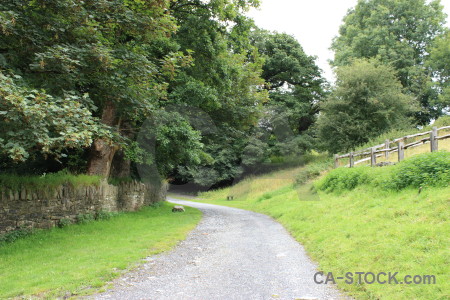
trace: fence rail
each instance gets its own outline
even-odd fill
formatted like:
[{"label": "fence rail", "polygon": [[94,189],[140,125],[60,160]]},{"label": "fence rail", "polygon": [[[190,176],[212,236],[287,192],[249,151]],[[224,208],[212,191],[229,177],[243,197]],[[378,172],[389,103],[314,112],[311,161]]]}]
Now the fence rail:
[{"label": "fence rail", "polygon": [[[439,140],[450,139],[450,134],[438,136],[439,132],[443,130],[450,130],[450,126],[446,126],[441,128],[433,127],[431,131],[406,136],[392,140],[386,140],[385,143],[361,150],[341,155],[336,154],[334,157],[335,163],[335,168],[339,167],[339,160],[342,159],[348,158],[349,162],[348,166],[351,167],[363,162],[370,161],[372,166],[376,165],[377,158],[384,156],[387,160],[392,153],[398,153],[398,161],[402,161],[404,158],[404,153],[406,149],[420,146],[429,143],[431,152],[438,151],[439,145]],[[408,143],[406,141],[413,138],[423,137],[424,135],[426,137],[416,141]],[[363,158],[356,161],[354,158],[363,157],[368,156],[370,157]],[[395,144],[395,146],[391,148],[391,144]]]}]

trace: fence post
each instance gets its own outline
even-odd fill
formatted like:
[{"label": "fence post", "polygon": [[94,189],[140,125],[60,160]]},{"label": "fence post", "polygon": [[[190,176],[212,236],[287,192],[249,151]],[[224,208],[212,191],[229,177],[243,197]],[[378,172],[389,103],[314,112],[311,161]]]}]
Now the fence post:
[{"label": "fence post", "polygon": [[339,156],[340,155],[336,154],[334,156],[334,168],[338,168],[339,166]]},{"label": "fence post", "polygon": [[375,149],[373,146],[371,149],[371,165],[373,168],[376,164],[376,156]]},{"label": "fence post", "polygon": [[349,160],[350,168],[353,168],[354,166],[354,153],[352,152],[350,152],[349,156]]},{"label": "fence post", "polygon": [[437,127],[433,127],[430,136],[431,153],[432,152],[434,152],[438,151],[438,142],[437,138],[438,136]]},{"label": "fence post", "polygon": [[[390,141],[388,138],[385,142],[385,149],[390,149]],[[386,150],[385,153],[385,158],[388,159],[389,159],[389,150]]]},{"label": "fence post", "polygon": [[404,140],[400,140],[398,143],[398,160],[399,162],[403,160],[404,160]]}]

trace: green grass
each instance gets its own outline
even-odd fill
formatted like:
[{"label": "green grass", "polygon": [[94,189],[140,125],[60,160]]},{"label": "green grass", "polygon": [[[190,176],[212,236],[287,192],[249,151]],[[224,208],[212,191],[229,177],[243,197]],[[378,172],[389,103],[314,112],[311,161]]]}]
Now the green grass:
[{"label": "green grass", "polygon": [[4,244],[0,246],[0,298],[18,297],[32,295],[53,298],[63,295],[80,295],[95,291],[102,287],[109,281],[126,270],[134,267],[145,257],[168,250],[185,237],[189,231],[193,229],[201,218],[201,212],[195,209],[187,208],[185,213],[172,213],[170,204],[164,203],[157,207],[147,207],[138,212],[124,213],[110,219],[45,231],[41,231],[10,244]]},{"label": "green grass", "polygon": [[[449,242],[450,238],[449,221],[450,187],[425,187],[419,195],[417,188],[407,188],[400,190],[386,189],[364,184],[357,185],[351,190],[342,189],[338,192],[328,193],[322,191],[316,192],[311,183],[300,185],[292,184],[296,175],[302,168],[246,179],[235,187],[201,194],[204,202],[241,208],[260,212],[271,216],[279,221],[297,240],[303,244],[311,257],[319,263],[321,270],[333,273],[337,276],[344,276],[346,272],[399,272],[399,276],[412,275],[436,275],[437,285],[404,285],[356,284],[348,285],[338,280],[339,287],[357,299],[448,299],[450,288],[448,277],[450,269]],[[231,194],[236,196],[235,201],[227,201],[226,196]],[[378,167],[377,172],[382,172]]]},{"label": "green grass", "polygon": [[75,187],[80,186],[86,186],[99,185],[102,178],[100,176],[80,175],[74,175],[64,170],[56,173],[46,174],[39,176],[27,176],[11,174],[0,174],[0,189],[8,190],[19,190],[22,188],[37,190],[50,189],[58,187],[64,184],[70,184]]}]

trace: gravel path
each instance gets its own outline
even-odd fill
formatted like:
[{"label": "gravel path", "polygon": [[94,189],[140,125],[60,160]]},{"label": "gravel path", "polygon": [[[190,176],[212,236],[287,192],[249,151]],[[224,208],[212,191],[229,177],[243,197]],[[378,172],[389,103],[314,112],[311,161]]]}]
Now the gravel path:
[{"label": "gravel path", "polygon": [[172,251],[148,258],[146,263],[139,268],[114,281],[114,287],[105,293],[92,296],[96,299],[232,299],[343,299],[342,295],[332,286],[316,285],[313,280],[317,267],[307,256],[302,246],[293,239],[282,226],[267,216],[239,209],[180,200],[169,199],[171,202],[200,209],[204,213],[204,217],[196,229]]}]

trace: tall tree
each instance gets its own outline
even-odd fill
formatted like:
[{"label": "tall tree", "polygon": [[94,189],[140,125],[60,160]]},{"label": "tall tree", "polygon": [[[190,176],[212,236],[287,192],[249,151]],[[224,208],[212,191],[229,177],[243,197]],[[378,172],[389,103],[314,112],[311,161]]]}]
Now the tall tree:
[{"label": "tall tree", "polygon": [[270,101],[266,105],[268,113],[266,115],[274,125],[285,119],[289,125],[291,131],[288,137],[278,133],[278,147],[287,142],[286,147],[280,147],[293,153],[298,149],[301,151],[312,147],[310,138],[305,132],[315,123],[319,109],[319,103],[324,95],[324,86],[325,82],[318,67],[315,62],[315,58],[306,54],[298,41],[291,35],[257,29],[251,35],[252,42],[265,60],[262,77],[266,80],[266,88],[269,92]]},{"label": "tall tree", "polygon": [[[0,40],[1,68],[22,76],[24,82],[32,89],[44,89],[50,96],[61,97],[69,93],[82,105],[88,108],[104,125],[108,126],[119,135],[122,122],[144,118],[155,111],[157,100],[166,95],[166,77],[173,73],[177,62],[184,59],[183,54],[167,53],[163,58],[148,56],[146,51],[155,40],[162,39],[174,32],[176,28],[175,21],[167,11],[170,1],[152,1],[113,0],[87,1],[64,0],[36,1],[14,0],[1,2],[0,7],[1,31]],[[113,156],[119,147],[109,139],[98,136],[91,147],[87,173],[109,176]],[[54,118],[62,117],[55,114]]]},{"label": "tall tree", "polygon": [[337,78],[336,87],[322,106],[322,113],[318,121],[318,132],[325,149],[333,153],[350,150],[391,129],[410,125],[408,114],[415,110],[417,102],[412,97],[402,93],[402,86],[395,76],[395,71],[390,67],[375,61],[359,60],[354,60],[351,65],[339,67],[336,72]]},{"label": "tall tree", "polygon": [[427,48],[437,36],[444,31],[445,15],[439,0],[434,0],[428,3],[424,0],[359,0],[355,8],[350,10],[344,18],[344,22],[339,31],[339,35],[334,40],[331,48],[335,51],[335,57],[332,64],[336,66],[348,65],[355,58],[376,58],[383,63],[392,65],[397,73],[397,77],[410,94],[420,100],[423,109],[416,114],[417,123],[426,124],[429,120],[438,116],[442,112],[437,108],[433,106],[433,94],[429,87],[430,78],[428,70],[423,66],[428,55]]},{"label": "tall tree", "polygon": [[438,37],[430,48],[430,56],[427,62],[428,66],[432,69],[434,78],[436,79],[435,86],[440,96],[438,104],[443,108],[449,110],[450,108],[450,30],[444,34]]},{"label": "tall tree", "polygon": [[262,88],[265,82],[261,79],[262,61],[257,52],[251,47],[247,37],[252,23],[242,13],[251,6],[257,5],[258,1],[214,1],[185,0],[172,3],[172,9],[179,28],[173,39],[179,46],[181,51],[191,53],[193,60],[193,66],[183,69],[175,78],[169,88],[168,103],[190,106],[201,109],[214,123],[214,132],[203,133],[202,141],[205,145],[204,151],[207,155],[201,165],[184,165],[173,171],[175,176],[186,181],[193,181],[205,186],[210,186],[215,183],[230,180],[241,173],[242,154],[253,129],[257,126],[262,110],[262,103],[267,100],[267,93]]}]

